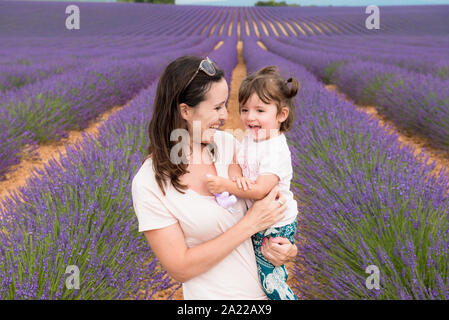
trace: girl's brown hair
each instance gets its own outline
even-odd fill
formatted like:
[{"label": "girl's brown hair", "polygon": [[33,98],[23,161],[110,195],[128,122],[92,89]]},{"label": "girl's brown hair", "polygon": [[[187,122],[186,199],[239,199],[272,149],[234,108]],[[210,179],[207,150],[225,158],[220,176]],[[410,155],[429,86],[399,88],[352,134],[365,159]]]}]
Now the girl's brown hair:
[{"label": "girl's brown hair", "polygon": [[173,61],[166,67],[161,76],[157,86],[153,108],[153,115],[149,125],[149,138],[148,155],[146,158],[151,157],[156,180],[161,191],[165,196],[165,187],[168,180],[172,184],[177,191],[182,192],[188,187],[180,183],[179,178],[187,172],[187,164],[183,163],[176,164],[171,161],[170,156],[171,148],[179,142],[170,140],[170,136],[173,130],[178,129],[188,129],[186,122],[181,116],[179,108],[179,104],[184,103],[193,108],[206,99],[206,95],[210,88],[213,82],[218,82],[224,78],[224,72],[215,65],[216,72],[214,76],[209,76],[200,70],[189,85],[188,82],[197,70],[203,58],[192,56],[183,56]]},{"label": "girl's brown hair", "polygon": [[[263,68],[256,72],[246,77],[242,82],[240,86],[238,100],[239,98],[239,113],[243,105],[245,105],[248,100],[253,93],[256,93],[261,100],[266,104],[275,103],[277,107],[277,113],[279,113],[283,107],[287,107],[289,110],[289,114],[286,120],[281,123],[280,130],[281,132],[285,132],[289,130],[293,124],[296,105],[294,97],[296,96],[300,87],[299,83],[296,79],[291,77],[286,80],[281,77],[276,66],[269,66]],[[288,86],[291,82],[291,87]]]}]

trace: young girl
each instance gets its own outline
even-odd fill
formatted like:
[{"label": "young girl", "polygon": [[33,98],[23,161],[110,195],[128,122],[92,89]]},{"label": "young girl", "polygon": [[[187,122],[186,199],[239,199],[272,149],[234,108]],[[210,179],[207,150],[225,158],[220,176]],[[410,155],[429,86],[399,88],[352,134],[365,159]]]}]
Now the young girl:
[{"label": "young girl", "polygon": [[272,264],[262,255],[261,248],[268,237],[287,237],[293,244],[297,226],[297,204],[290,189],[290,183],[293,173],[291,161],[291,156],[284,132],[288,131],[293,123],[295,104],[294,98],[298,92],[299,84],[297,80],[292,77],[285,81],[279,74],[276,67],[272,66],[262,69],[244,79],[239,90],[239,110],[242,122],[246,130],[246,135],[234,157],[234,163],[229,166],[229,176],[233,181],[221,177],[208,175],[207,182],[209,191],[215,194],[225,192],[247,199],[247,205],[251,206],[253,201],[263,198],[275,185],[279,185],[279,190],[287,200],[287,209],[283,220],[262,232],[256,233],[252,238],[255,250],[261,284],[268,297],[273,300],[296,300],[297,298],[286,282],[288,274],[284,265],[276,267]]}]

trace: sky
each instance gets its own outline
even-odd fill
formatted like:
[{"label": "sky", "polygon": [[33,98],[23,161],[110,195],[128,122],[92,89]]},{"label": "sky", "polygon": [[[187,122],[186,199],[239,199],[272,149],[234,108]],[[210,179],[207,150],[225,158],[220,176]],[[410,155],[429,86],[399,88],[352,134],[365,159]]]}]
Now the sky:
[{"label": "sky", "polygon": [[[296,3],[302,5],[309,5],[326,6],[330,5],[337,6],[366,6],[374,4],[378,6],[393,5],[422,5],[449,4],[449,0],[283,0],[284,1],[291,4]],[[175,0],[175,4],[186,5],[206,5],[229,6],[251,6],[259,0]],[[43,0],[46,1],[75,2],[79,1],[86,2],[115,2],[115,0]],[[279,2],[282,0],[275,0]]]}]

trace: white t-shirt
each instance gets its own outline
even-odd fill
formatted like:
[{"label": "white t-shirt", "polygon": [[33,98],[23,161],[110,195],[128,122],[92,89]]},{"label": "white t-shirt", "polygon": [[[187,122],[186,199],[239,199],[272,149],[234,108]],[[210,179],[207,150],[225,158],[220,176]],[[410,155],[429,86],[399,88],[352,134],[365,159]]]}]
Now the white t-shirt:
[{"label": "white t-shirt", "polygon": [[[282,132],[280,135],[258,142],[254,141],[250,133],[244,137],[237,154],[237,161],[242,169],[243,176],[255,181],[260,174],[276,174],[279,178],[279,191],[287,198],[287,210],[286,208],[284,219],[271,227],[280,227],[294,222],[298,214],[297,204],[290,189],[290,182],[292,178],[293,172],[291,161],[291,155],[285,135]],[[249,208],[254,201],[252,200],[246,200]]]},{"label": "white t-shirt", "polygon": [[[192,247],[213,239],[220,235],[238,222],[246,212],[247,208],[244,200],[240,199],[233,207],[240,209],[237,213],[232,213],[218,205],[214,196],[203,196],[188,188],[185,195],[180,193],[170,184],[167,185],[165,197],[156,183],[151,159],[147,159],[142,165],[133,179],[132,184],[132,194],[134,209],[138,219],[139,227],[139,232],[166,227],[178,222],[182,228],[187,246]],[[247,239],[219,263],[204,273],[199,275],[183,284],[184,299],[212,299],[216,300],[243,299],[249,299],[266,300],[267,298],[260,285],[254,251],[251,239]],[[228,133],[217,130],[213,138],[217,145],[218,157],[215,163],[217,175],[228,178],[228,166],[232,161],[235,147],[238,143],[236,139]]]}]

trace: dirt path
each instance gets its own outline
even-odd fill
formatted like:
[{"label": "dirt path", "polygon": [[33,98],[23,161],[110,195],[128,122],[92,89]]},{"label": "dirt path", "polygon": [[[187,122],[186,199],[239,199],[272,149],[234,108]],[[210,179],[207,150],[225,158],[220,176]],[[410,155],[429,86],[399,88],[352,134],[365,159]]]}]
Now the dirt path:
[{"label": "dirt path", "polygon": [[[243,126],[242,126],[239,113],[238,96],[239,87],[244,78],[246,77],[247,73],[246,65],[244,64],[242,51],[243,47],[243,41],[238,41],[236,49],[238,53],[238,63],[234,69],[232,73],[230,88],[230,95],[228,103],[228,119],[225,124],[222,128],[223,130],[230,129],[239,129],[244,130]],[[236,138],[241,141],[242,137],[237,135]]]},{"label": "dirt path", "polygon": [[[327,90],[335,92],[343,97],[347,101],[349,101],[357,107],[357,110],[365,112],[373,118],[378,119],[380,126],[384,127],[386,125],[390,126],[389,133],[395,133],[399,135],[398,141],[403,145],[409,146],[415,149],[413,154],[416,156],[423,152],[423,148],[425,148],[424,154],[430,156],[427,165],[429,165],[435,160],[436,166],[432,173],[437,177],[442,168],[447,176],[449,172],[449,152],[441,151],[443,150],[431,146],[428,139],[424,137],[420,137],[408,131],[397,128],[392,122],[382,115],[378,113],[375,107],[371,106],[360,106],[358,105],[344,94],[340,92],[335,85],[325,85]],[[417,159],[423,163],[425,156]]]}]

